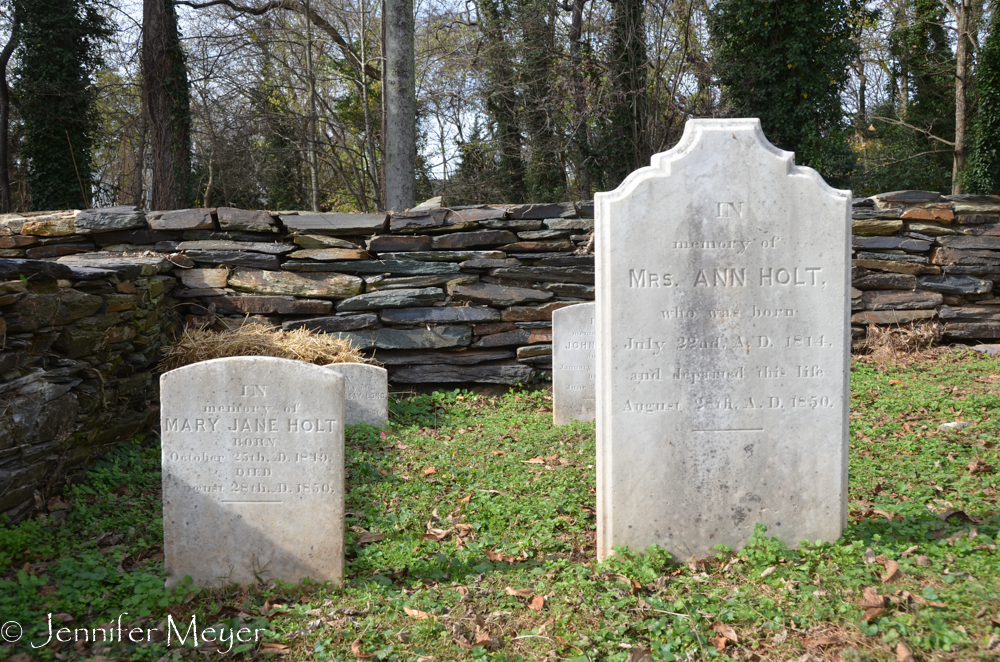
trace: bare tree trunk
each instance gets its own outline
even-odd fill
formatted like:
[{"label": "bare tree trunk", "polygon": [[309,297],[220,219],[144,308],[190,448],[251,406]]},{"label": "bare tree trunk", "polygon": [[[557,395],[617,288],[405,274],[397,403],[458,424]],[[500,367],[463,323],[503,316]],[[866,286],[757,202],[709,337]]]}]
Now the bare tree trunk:
[{"label": "bare tree trunk", "polygon": [[149,142],[148,154],[152,172],[150,206],[154,209],[174,209],[187,204],[190,163],[190,115],[186,69],[178,38],[176,14],[171,0],[143,0],[143,36],[142,53],[143,103]]},{"label": "bare tree trunk", "polygon": [[969,31],[971,24],[972,0],[961,0],[960,12],[956,19],[958,37],[956,47],[955,102],[955,141],[953,161],[952,194],[959,194],[963,192],[963,177],[967,153],[965,140],[967,127],[967,101],[966,86],[968,71],[968,45],[970,37]]},{"label": "bare tree trunk", "polygon": [[12,21],[10,38],[0,55],[0,213],[9,213],[11,209],[11,198],[9,168],[9,114],[10,110],[9,95],[9,88],[7,78],[7,66],[16,44],[19,25],[19,17],[15,10]]},{"label": "bare tree trunk", "polygon": [[588,159],[589,149],[587,130],[586,105],[585,93],[582,71],[582,60],[581,55],[583,12],[586,0],[572,0],[571,11],[571,23],[569,35],[570,47],[570,57],[572,64],[572,92],[574,100],[574,112],[575,134],[574,138],[577,148],[577,160],[576,167],[578,175],[578,186],[580,200],[589,200],[591,196],[591,185]]},{"label": "bare tree trunk", "polygon": [[385,0],[385,47],[386,61],[384,74],[385,90],[385,206],[387,210],[401,211],[415,206],[416,116],[414,46],[414,9],[413,0]]},{"label": "bare tree trunk", "polygon": [[865,64],[862,58],[859,56],[856,62],[855,66],[858,78],[858,102],[856,122],[857,130],[863,131],[868,123],[867,116],[866,99],[867,77],[865,71]]},{"label": "bare tree trunk", "polygon": [[[310,202],[312,211],[319,212],[319,182],[316,135],[317,131],[316,100],[316,82],[312,56],[312,21],[306,20],[306,36],[305,57],[307,70],[308,92],[308,113],[306,147],[307,145],[307,157],[310,173]],[[306,13],[310,12],[310,5],[309,0],[305,0]]]}]

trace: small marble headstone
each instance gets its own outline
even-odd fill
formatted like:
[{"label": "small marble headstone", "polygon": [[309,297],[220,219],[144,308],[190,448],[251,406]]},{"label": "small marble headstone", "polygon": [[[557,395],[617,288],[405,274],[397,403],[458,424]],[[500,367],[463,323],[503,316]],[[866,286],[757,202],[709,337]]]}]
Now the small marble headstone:
[{"label": "small marble headstone", "polygon": [[652,156],[651,166],[631,173],[615,191],[596,195],[598,559],[606,558],[621,544],[636,552],[656,544],[680,559],[712,557],[717,545],[742,548],[759,522],[791,547],[803,540],[835,540],[846,526],[847,490],[851,192],[831,189],[814,170],[794,165],[794,155],[768,143],[757,119],[688,120],[681,142],[670,151]]},{"label": "small marble headstone", "polygon": [[341,584],[344,564],[344,378],[326,368],[296,361],[267,357],[236,357],[200,362],[161,375],[162,490],[164,531],[164,559],[168,588],[188,577],[203,586],[277,579],[294,582],[307,578]]},{"label": "small marble headstone", "polygon": [[553,339],[552,361],[553,381],[553,419],[555,425],[564,425],[573,420],[588,422],[595,419],[595,366],[596,362],[595,303],[585,303],[566,307],[554,311],[552,317]]},{"label": "small marble headstone", "polygon": [[374,365],[358,363],[343,363],[325,366],[341,375],[345,378],[345,424],[350,425],[363,422],[378,426],[385,427],[389,417],[388,404],[388,374],[386,369]]}]

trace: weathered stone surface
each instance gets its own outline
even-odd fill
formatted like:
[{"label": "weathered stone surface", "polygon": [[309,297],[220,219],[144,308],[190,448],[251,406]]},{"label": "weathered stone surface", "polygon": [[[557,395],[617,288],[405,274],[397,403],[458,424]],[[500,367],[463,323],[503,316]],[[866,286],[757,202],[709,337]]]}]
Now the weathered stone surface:
[{"label": "weathered stone surface", "polygon": [[229,277],[228,285],[234,289],[268,295],[291,295],[312,298],[321,298],[344,299],[357,295],[363,286],[363,281],[358,277],[335,273],[327,274],[298,274],[286,272],[249,269],[240,267],[234,270]]},{"label": "weathered stone surface", "polygon": [[889,220],[900,219],[904,210],[904,207],[890,207],[885,209],[853,207],[852,212],[852,220]]},{"label": "weathered stone surface", "polygon": [[594,220],[591,218],[561,218],[559,219],[548,219],[544,221],[545,227],[550,230],[570,230],[578,232],[588,232],[594,230]]},{"label": "weathered stone surface", "polygon": [[281,269],[298,272],[327,272],[331,271],[347,273],[375,274],[418,275],[449,274],[460,274],[459,264],[448,262],[392,261],[376,260],[363,261],[323,262],[290,261],[283,264]]},{"label": "weathered stone surface", "polygon": [[936,316],[937,312],[933,310],[901,310],[897,311],[889,310],[887,311],[870,311],[855,313],[851,316],[851,323],[864,325],[873,324],[906,324],[912,322],[932,319]]},{"label": "weathered stone surface", "polygon": [[902,261],[884,260],[866,260],[856,259],[852,261],[852,266],[873,270],[907,274],[937,274],[941,272],[938,267]]},{"label": "weathered stone surface", "polygon": [[476,259],[505,259],[505,254],[501,251],[478,251],[472,250],[460,251],[451,251],[440,250],[436,251],[421,251],[394,253],[384,253],[380,257],[387,261],[406,261],[410,260],[428,262],[461,262]]},{"label": "weathered stone surface", "polygon": [[39,242],[38,236],[12,235],[9,234],[4,236],[0,236],[0,248],[6,248],[4,249],[27,247]]},{"label": "weathered stone surface", "polygon": [[383,235],[373,237],[367,241],[366,245],[368,250],[380,253],[390,252],[429,251],[432,244],[431,237],[426,235],[416,235],[402,236]]},{"label": "weathered stone surface", "polygon": [[444,299],[446,294],[439,288],[417,288],[379,291],[361,294],[340,301],[337,305],[337,312],[377,310],[387,308],[404,308],[414,306],[425,306]]},{"label": "weathered stone surface", "polygon": [[908,291],[892,290],[872,290],[864,293],[863,298],[866,309],[875,311],[880,310],[897,310],[930,309],[941,305],[943,301],[942,295],[938,292],[919,290]]},{"label": "weathered stone surface", "polygon": [[333,305],[330,301],[299,299],[288,296],[228,296],[212,301],[217,307],[217,311],[221,314],[325,314],[331,311]]},{"label": "weathered stone surface", "polygon": [[25,249],[16,248],[14,249],[0,249],[0,257],[5,258],[20,258],[25,257]]},{"label": "weathered stone surface", "polygon": [[984,235],[980,236],[955,236],[941,237],[937,239],[937,243],[948,248],[957,249],[992,250],[1000,250],[1000,236]]},{"label": "weathered stone surface", "polygon": [[984,322],[958,323],[952,322],[943,325],[943,335],[947,338],[962,339],[985,338],[991,339],[1000,338],[1000,322]]},{"label": "weathered stone surface", "polygon": [[954,211],[943,209],[931,209],[913,208],[907,210],[902,214],[901,219],[908,220],[931,221],[946,223],[951,223],[954,219]]},{"label": "weathered stone surface", "polygon": [[507,207],[502,206],[494,207],[487,205],[477,205],[475,206],[461,206],[451,208],[449,214],[445,220],[448,223],[465,223],[490,221],[505,218]]},{"label": "weathered stone surface", "polygon": [[395,383],[431,383],[464,382],[511,384],[512,385],[527,382],[533,374],[533,369],[529,366],[514,362],[501,362],[497,363],[481,364],[465,366],[450,364],[420,365],[393,369],[391,380]]},{"label": "weathered stone surface", "polygon": [[121,278],[132,279],[142,276],[149,276],[169,272],[175,266],[167,260],[160,257],[138,256],[125,256],[106,253],[83,253],[76,255],[71,255],[58,258],[59,263],[75,268],[80,267],[87,267],[106,270],[114,270]]},{"label": "weathered stone surface", "polygon": [[595,261],[593,253],[589,255],[567,255],[545,256],[536,256],[542,258],[533,262],[531,266],[538,267],[573,267],[594,268]]},{"label": "weathered stone surface", "polygon": [[385,310],[380,313],[380,317],[383,322],[389,324],[411,324],[495,321],[500,319],[500,312],[495,309],[484,306],[447,306],[443,307],[435,307],[392,309]]},{"label": "weathered stone surface", "polygon": [[891,236],[876,236],[874,237],[854,237],[852,240],[853,247],[857,249],[891,249],[908,251],[921,252],[928,250],[931,246],[930,242],[905,237]]},{"label": "weathered stone surface", "polygon": [[364,423],[386,428],[389,418],[388,395],[388,374],[386,369],[374,365],[359,363],[342,363],[325,366],[344,377],[345,399],[345,424],[350,425]]},{"label": "weathered stone surface", "polygon": [[454,285],[468,285],[480,282],[478,276],[454,274],[442,274],[444,275],[420,276],[408,276],[396,278],[390,278],[380,275],[364,277],[366,283],[365,290],[369,292],[397,289],[405,289]]},{"label": "weathered stone surface", "polygon": [[965,214],[956,216],[954,223],[957,225],[970,226],[977,226],[987,224],[1000,224],[1000,214]]},{"label": "weathered stone surface", "polygon": [[273,218],[268,212],[257,210],[253,211],[227,207],[221,207],[216,210],[220,228],[224,230],[232,230],[256,232],[277,232]]},{"label": "weathered stone surface", "polygon": [[540,230],[543,226],[543,220],[507,219],[499,219],[495,220],[483,220],[478,223],[483,227],[491,229],[505,230],[517,232],[521,231]]},{"label": "weathered stone surface", "polygon": [[503,311],[501,319],[505,321],[514,322],[535,321],[552,320],[553,311],[575,304],[571,302],[553,302],[538,306],[513,306]]},{"label": "weathered stone surface", "polygon": [[522,265],[521,261],[513,258],[503,258],[501,259],[474,259],[461,262],[459,266],[463,269],[482,269],[505,268],[516,267]]},{"label": "weathered stone surface", "polygon": [[546,283],[539,285],[540,289],[552,292],[558,297],[563,297],[587,300],[594,300],[596,295],[596,289],[594,286],[568,283]]},{"label": "weathered stone surface", "polygon": [[585,201],[578,201],[575,206],[576,206],[577,215],[583,219],[594,219],[594,200],[587,200]]},{"label": "weathered stone surface", "polygon": [[490,323],[481,323],[473,326],[473,334],[476,336],[484,336],[496,334],[503,332],[515,330],[518,328],[517,324],[512,322],[494,322]]},{"label": "weathered stone surface", "polygon": [[179,242],[184,234],[178,231],[156,231],[145,228],[140,229],[105,232],[87,236],[86,239],[91,240],[97,245],[101,247],[118,244],[148,245],[163,242]]},{"label": "weathered stone surface", "polygon": [[324,213],[300,212],[296,214],[284,213],[280,215],[281,220],[285,227],[295,232],[304,232],[335,235],[368,235],[384,231],[387,218],[384,213],[369,214],[355,213]]},{"label": "weathered stone surface", "polygon": [[[761,523],[791,546],[805,539],[837,540],[847,522],[847,488],[849,341],[847,325],[850,192],[833,190],[811,169],[795,166],[792,155],[768,144],[757,119],[689,120],[678,147],[652,158],[652,166],[632,173],[616,191],[595,195],[598,290],[597,320],[598,558],[607,558],[618,544],[637,552],[655,543],[679,558],[712,556],[718,544],[738,549]],[[730,241],[733,249],[680,248],[702,238]],[[745,252],[734,248],[738,240],[748,243]]]},{"label": "weathered stone surface", "polygon": [[993,281],[964,276],[938,275],[940,276],[923,276],[919,278],[920,287],[926,290],[930,290],[947,294],[984,294],[990,292],[993,287]]},{"label": "weathered stone surface", "polygon": [[332,248],[355,249],[360,247],[356,244],[339,238],[318,234],[307,234],[294,234],[292,238],[296,245],[306,248]]},{"label": "weathered stone surface", "polygon": [[316,332],[330,333],[378,327],[378,315],[373,313],[363,313],[355,315],[339,315],[286,321],[282,323],[281,328],[286,331],[301,328]]},{"label": "weathered stone surface", "polygon": [[1000,196],[975,195],[967,194],[944,196],[943,199],[953,203],[953,208],[956,214],[995,214],[1000,212]]},{"label": "weathered stone surface", "polygon": [[190,288],[192,289],[180,290],[173,293],[173,296],[183,299],[188,299],[206,297],[214,297],[223,296],[234,293],[227,288]]},{"label": "weathered stone surface", "polygon": [[432,241],[432,250],[440,250],[459,251],[470,248],[506,244],[516,241],[517,237],[511,232],[504,230],[480,230],[478,231],[447,234],[435,236]]},{"label": "weathered stone surface", "polygon": [[278,270],[281,266],[281,261],[277,255],[248,251],[212,251],[188,250],[182,255],[196,262],[211,264],[222,264],[268,270]]},{"label": "weathered stone surface", "polygon": [[921,233],[934,237],[938,237],[957,234],[956,230],[946,226],[930,222],[911,221],[906,223],[906,226],[909,231]]},{"label": "weathered stone surface", "polygon": [[473,365],[479,363],[509,359],[515,357],[515,351],[510,349],[480,350],[471,350],[463,348],[456,350],[432,351],[410,351],[402,350],[378,352],[378,362],[389,366],[431,364]]},{"label": "weathered stone surface", "polygon": [[540,345],[530,345],[517,348],[516,353],[516,357],[518,361],[528,363],[551,363],[553,348],[551,344],[544,344]]},{"label": "weathered stone surface", "polygon": [[219,240],[204,240],[200,241],[185,241],[178,245],[178,249],[184,251],[246,251],[264,253],[274,255],[281,255],[296,250],[296,246],[292,244],[282,243],[252,242],[243,242]]},{"label": "weathered stone surface", "polygon": [[550,292],[526,288],[506,287],[498,285],[486,284],[480,284],[475,285],[450,287],[448,292],[454,300],[498,306],[514,306],[526,303],[545,301],[555,296]]},{"label": "weathered stone surface", "polygon": [[103,208],[85,210],[77,213],[75,223],[78,233],[87,234],[146,227],[145,215],[143,211],[131,206],[116,206]]},{"label": "weathered stone surface", "polygon": [[553,421],[555,425],[564,425],[573,420],[592,421],[596,415],[596,351],[595,304],[589,303],[562,308],[552,315],[553,340],[552,363]]},{"label": "weathered stone surface", "polygon": [[474,348],[488,348],[512,345],[519,345],[541,343],[552,343],[552,334],[551,329],[518,329],[482,337],[470,346]]},{"label": "weathered stone surface", "polygon": [[911,205],[912,204],[925,204],[938,202],[941,198],[940,193],[931,191],[911,190],[902,190],[900,191],[888,192],[877,194],[874,198],[878,205],[882,205],[895,203]]},{"label": "weathered stone surface", "polygon": [[325,248],[321,249],[309,249],[297,250],[288,254],[288,258],[302,260],[306,259],[311,260],[327,261],[350,260],[366,260],[370,258],[369,254],[365,250],[355,249],[333,248]]},{"label": "weathered stone surface", "polygon": [[966,249],[962,250],[951,248],[939,248],[933,250],[931,256],[931,263],[938,265],[1000,265],[1000,252],[984,250],[972,250]]},{"label": "weathered stone surface", "polygon": [[576,246],[573,242],[562,240],[546,240],[541,241],[520,241],[500,247],[505,253],[510,254],[522,252],[526,253],[549,252],[567,252],[575,250]]},{"label": "weathered stone surface", "polygon": [[344,436],[345,402],[344,378],[330,369],[290,360],[267,357],[234,357],[198,363],[165,373],[161,378],[161,432],[163,475],[164,564],[169,588],[189,576],[200,586],[275,580],[298,582],[305,578],[341,584],[344,564]]},{"label": "weathered stone surface", "polygon": [[32,259],[51,258],[90,252],[94,250],[93,245],[67,244],[59,244],[47,246],[36,246],[25,250],[25,256]]},{"label": "weathered stone surface", "polygon": [[72,215],[62,215],[41,220],[32,220],[24,222],[20,230],[21,235],[32,235],[50,237],[67,236],[74,235],[79,233],[79,229],[76,224],[76,218]]},{"label": "weathered stone surface", "polygon": [[544,229],[546,230],[527,231],[519,232],[515,238],[511,238],[507,243],[519,240],[530,241],[556,239],[562,239],[570,235],[570,230],[556,230]]},{"label": "weathered stone surface", "polygon": [[927,256],[919,255],[907,254],[901,251],[887,252],[879,252],[881,253],[872,252],[858,251],[856,254],[856,259],[865,261],[880,260],[906,262],[922,264],[926,264],[928,260]]},{"label": "weathered stone surface", "polygon": [[594,272],[592,268],[570,267],[522,267],[491,269],[489,274],[494,277],[499,278],[545,282],[594,284]]},{"label": "weathered stone surface", "polygon": [[176,276],[180,279],[183,285],[189,288],[226,288],[229,271],[226,269],[181,269],[174,272]]},{"label": "weathered stone surface", "polygon": [[938,317],[943,320],[960,321],[1000,321],[1000,306],[992,305],[977,305],[972,304],[961,306],[942,306],[938,312]]},{"label": "weathered stone surface", "polygon": [[[276,238],[273,232],[247,232],[231,230],[227,231],[203,230],[184,230],[182,236],[184,241],[230,241],[243,243],[247,242],[268,243],[273,243]],[[291,250],[295,247],[288,247]]]},{"label": "weathered stone surface", "polygon": [[575,216],[576,210],[572,203],[551,203],[547,204],[527,204],[510,207],[508,211],[510,219],[551,219],[560,218],[565,212],[570,212]]},{"label": "weathered stone surface", "polygon": [[211,209],[186,209],[161,212],[151,212],[145,217],[151,230],[210,230],[215,229],[211,214]]},{"label": "weathered stone surface", "polygon": [[917,288],[917,276],[910,274],[900,274],[894,273],[864,271],[852,279],[853,286],[862,290],[912,290]]},{"label": "weathered stone surface", "polygon": [[375,330],[367,330],[339,333],[339,337],[350,340],[355,346],[361,349],[438,349],[468,346],[471,340],[471,331],[468,326],[450,326],[444,325],[409,330],[384,328]]},{"label": "weathered stone surface", "polygon": [[852,231],[854,235],[861,236],[880,236],[891,235],[902,229],[903,225],[903,221],[899,220],[854,220],[852,223]]},{"label": "weathered stone surface", "polygon": [[974,275],[985,279],[1000,280],[1000,265],[959,265],[957,266],[946,266],[941,268],[945,275]]},{"label": "weathered stone surface", "polygon": [[991,235],[996,236],[1000,236],[1000,223],[971,226],[962,228],[962,234],[974,236]]}]

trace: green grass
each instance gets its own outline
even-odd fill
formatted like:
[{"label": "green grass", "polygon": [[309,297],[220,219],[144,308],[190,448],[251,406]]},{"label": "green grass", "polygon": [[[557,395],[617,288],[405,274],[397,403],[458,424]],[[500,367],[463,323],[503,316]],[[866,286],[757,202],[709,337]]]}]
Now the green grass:
[{"label": "green grass", "polygon": [[[56,644],[32,650],[47,637],[47,613],[58,614],[56,626],[96,628],[124,612],[123,625],[168,631],[168,618],[183,635],[194,615],[199,627],[260,630],[260,642],[222,644],[223,657],[334,660],[646,660],[666,660],[751,659],[896,660],[900,642],[919,660],[995,659],[1000,652],[999,462],[1000,360],[947,351],[938,358],[904,367],[854,363],[852,377],[849,527],[841,540],[790,550],[760,530],[742,552],[700,562],[673,563],[659,549],[598,564],[594,560],[594,425],[551,426],[551,400],[545,392],[514,392],[497,398],[454,392],[412,397],[394,404],[395,423],[386,437],[373,427],[353,427],[347,440],[347,579],[342,590],[314,583],[163,591],[158,446],[128,442],[93,467],[84,483],[68,489],[50,515],[0,529],[0,621],[18,621],[26,630],[17,647],[0,650],[16,659],[87,659],[99,655],[134,661],[216,656],[214,643],[195,649],[176,642]],[[886,601],[881,613],[860,607],[866,587]],[[968,420],[974,427],[939,433],[939,423]],[[897,564],[894,581],[881,580]]]}]

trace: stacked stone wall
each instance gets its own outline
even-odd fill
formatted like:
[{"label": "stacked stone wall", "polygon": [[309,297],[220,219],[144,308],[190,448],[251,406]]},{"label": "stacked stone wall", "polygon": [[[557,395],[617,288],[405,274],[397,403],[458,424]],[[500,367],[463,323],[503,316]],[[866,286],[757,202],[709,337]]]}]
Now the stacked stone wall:
[{"label": "stacked stone wall", "polygon": [[137,257],[93,268],[40,260],[0,259],[0,334],[3,340],[0,352],[0,512],[17,521],[44,503],[55,486],[85,464],[87,459],[123,439],[151,430],[157,419],[157,383],[152,373],[171,326],[178,326],[167,294],[177,281],[164,270],[161,260]]}]

